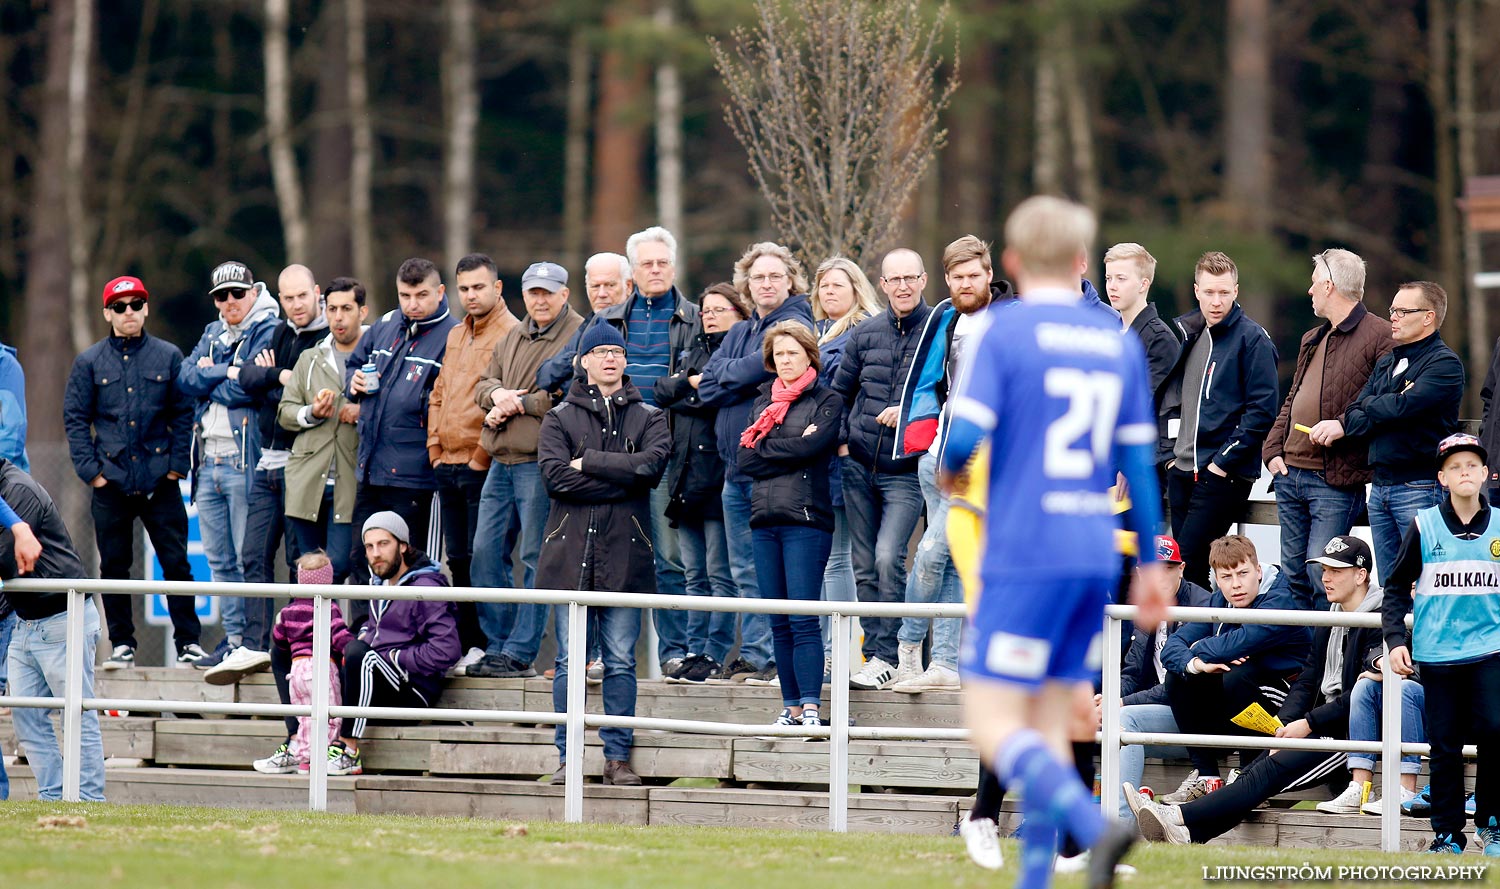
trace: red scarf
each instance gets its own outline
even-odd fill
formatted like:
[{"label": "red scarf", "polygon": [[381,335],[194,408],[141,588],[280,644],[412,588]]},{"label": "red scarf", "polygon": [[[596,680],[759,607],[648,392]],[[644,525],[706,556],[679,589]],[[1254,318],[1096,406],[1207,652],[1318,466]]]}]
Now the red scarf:
[{"label": "red scarf", "polygon": [[740,444],[745,447],[754,448],[774,427],[783,423],[792,402],[796,401],[806,389],[816,381],[819,374],[810,366],[799,378],[789,385],[778,377],[772,384],[772,395],[771,402],[742,434]]}]

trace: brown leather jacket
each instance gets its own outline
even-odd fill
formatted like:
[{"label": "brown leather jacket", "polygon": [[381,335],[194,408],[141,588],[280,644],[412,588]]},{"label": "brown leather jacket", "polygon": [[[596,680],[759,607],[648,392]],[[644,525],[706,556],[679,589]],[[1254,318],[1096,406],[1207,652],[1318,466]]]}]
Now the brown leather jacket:
[{"label": "brown leather jacket", "polygon": [[[1339,419],[1358,397],[1376,362],[1395,345],[1388,321],[1369,312],[1360,302],[1337,327],[1325,322],[1307,333],[1301,340],[1293,381],[1263,447],[1262,463],[1283,455],[1285,443],[1291,430],[1290,414],[1292,402],[1306,374],[1310,360],[1322,338],[1328,335],[1320,403],[1320,416],[1325,419]],[[1326,483],[1338,487],[1363,485],[1371,481],[1372,473],[1367,460],[1368,441],[1346,437],[1323,449]]]},{"label": "brown leather jacket", "polygon": [[538,368],[565,347],[585,320],[569,307],[544,330],[538,331],[528,317],[499,341],[485,371],[472,388],[472,401],[484,416],[493,406],[492,393],[501,388],[530,390],[521,399],[525,412],[507,418],[497,427],[483,426],[481,440],[484,453],[480,462],[487,467],[494,460],[506,465],[537,461],[538,439],[542,420],[560,399],[554,399],[555,393],[537,388],[535,384]]},{"label": "brown leather jacket", "polygon": [[465,464],[488,465],[488,455],[480,445],[485,412],[474,403],[471,394],[476,383],[483,378],[497,344],[506,332],[518,325],[518,320],[502,300],[488,315],[480,319],[468,316],[449,330],[443,366],[429,396],[428,435],[427,443],[430,462],[435,466],[442,464]]}]

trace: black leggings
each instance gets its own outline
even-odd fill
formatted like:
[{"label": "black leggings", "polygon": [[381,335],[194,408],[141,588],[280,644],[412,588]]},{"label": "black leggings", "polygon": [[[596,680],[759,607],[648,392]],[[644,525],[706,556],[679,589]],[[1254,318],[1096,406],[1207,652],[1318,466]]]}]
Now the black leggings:
[{"label": "black leggings", "polygon": [[1262,802],[1282,792],[1331,783],[1347,784],[1349,779],[1346,754],[1301,750],[1282,750],[1270,755],[1262,756],[1242,772],[1234,783],[1179,807],[1180,813],[1194,843],[1204,843],[1234,828]]}]

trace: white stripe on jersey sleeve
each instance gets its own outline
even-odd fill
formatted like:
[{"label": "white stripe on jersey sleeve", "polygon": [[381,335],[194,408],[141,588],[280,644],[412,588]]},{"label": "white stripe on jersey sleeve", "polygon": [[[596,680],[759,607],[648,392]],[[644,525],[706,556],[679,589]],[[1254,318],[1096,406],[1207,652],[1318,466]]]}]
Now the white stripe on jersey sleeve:
[{"label": "white stripe on jersey sleeve", "polygon": [[967,420],[988,433],[996,427],[998,420],[996,413],[981,402],[966,396],[960,396],[952,402],[953,417]]},{"label": "white stripe on jersey sleeve", "polygon": [[1142,423],[1118,426],[1115,437],[1116,443],[1124,445],[1142,445],[1156,443],[1160,431],[1154,425]]}]

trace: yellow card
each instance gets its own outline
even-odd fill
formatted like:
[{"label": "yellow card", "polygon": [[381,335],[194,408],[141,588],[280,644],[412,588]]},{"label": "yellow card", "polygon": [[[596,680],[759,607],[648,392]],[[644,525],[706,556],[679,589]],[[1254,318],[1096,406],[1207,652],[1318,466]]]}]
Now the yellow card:
[{"label": "yellow card", "polygon": [[1253,703],[1231,719],[1233,723],[1248,730],[1273,736],[1283,725],[1277,716],[1269,713],[1258,703]]}]

